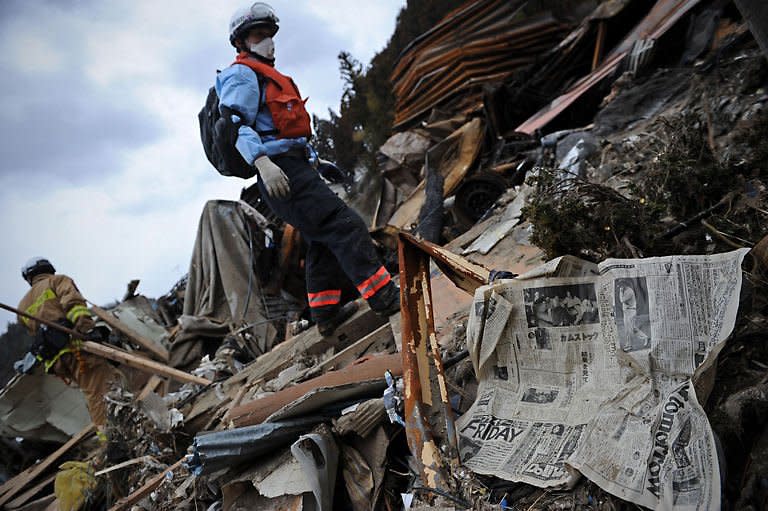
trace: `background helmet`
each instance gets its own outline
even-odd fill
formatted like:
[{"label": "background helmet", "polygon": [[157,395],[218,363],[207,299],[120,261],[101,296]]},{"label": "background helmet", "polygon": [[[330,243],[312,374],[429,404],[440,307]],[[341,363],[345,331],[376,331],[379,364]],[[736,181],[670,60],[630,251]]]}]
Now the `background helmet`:
[{"label": "background helmet", "polygon": [[235,47],[235,40],[245,37],[250,29],[259,26],[265,26],[272,29],[272,36],[277,33],[279,20],[271,6],[263,2],[255,2],[248,6],[238,9],[233,15],[229,24],[229,35],[230,43]]},{"label": "background helmet", "polygon": [[22,276],[28,283],[35,276],[41,274],[55,274],[55,269],[48,259],[37,256],[30,259],[25,263],[21,270]]}]

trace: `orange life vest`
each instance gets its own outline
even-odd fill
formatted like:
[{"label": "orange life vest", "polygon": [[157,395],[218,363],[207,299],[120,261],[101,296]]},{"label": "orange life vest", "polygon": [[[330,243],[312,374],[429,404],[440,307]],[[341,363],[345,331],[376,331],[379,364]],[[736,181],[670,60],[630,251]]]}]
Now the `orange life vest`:
[{"label": "orange life vest", "polygon": [[254,58],[243,52],[238,55],[234,64],[242,64],[248,66],[260,75],[266,78],[266,104],[272,116],[278,138],[311,137],[311,124],[310,117],[305,107],[306,99],[301,99],[300,92],[291,78],[280,73],[273,67]]}]

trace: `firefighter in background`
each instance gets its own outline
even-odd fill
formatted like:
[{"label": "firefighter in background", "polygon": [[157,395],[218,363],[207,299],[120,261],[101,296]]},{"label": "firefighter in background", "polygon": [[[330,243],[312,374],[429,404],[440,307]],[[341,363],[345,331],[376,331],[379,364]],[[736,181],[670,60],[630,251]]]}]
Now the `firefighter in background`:
[{"label": "firefighter in background", "polygon": [[[31,352],[47,373],[58,376],[68,383],[75,383],[83,393],[92,422],[96,426],[101,439],[105,441],[106,409],[105,396],[114,382],[121,385],[125,382],[123,374],[106,360],[79,350],[78,345],[81,341],[57,330],[20,315],[18,320],[25,325],[34,339]],[[100,337],[83,298],[73,280],[69,276],[55,274],[55,268],[46,258],[33,257],[22,268],[22,276],[32,287],[19,303],[18,309],[31,315],[60,324],[83,334],[83,339],[99,341]]]},{"label": "firefighter in background", "polygon": [[262,196],[275,214],[299,230],[308,243],[305,266],[308,301],[314,319],[321,335],[330,335],[339,324],[354,313],[357,307],[354,302],[341,306],[342,283],[346,275],[373,310],[384,317],[399,311],[399,290],[380,261],[366,226],[358,214],[340,199],[325,183],[309,162],[307,141],[311,134],[310,118],[296,86],[290,78],[279,73],[274,67],[275,53],[273,37],[278,31],[278,17],[267,3],[255,2],[235,12],[229,24],[229,40],[238,53],[235,63],[218,74],[215,86],[220,102],[221,117],[232,123],[236,134],[235,146],[245,161],[256,169],[259,179],[257,184]]}]

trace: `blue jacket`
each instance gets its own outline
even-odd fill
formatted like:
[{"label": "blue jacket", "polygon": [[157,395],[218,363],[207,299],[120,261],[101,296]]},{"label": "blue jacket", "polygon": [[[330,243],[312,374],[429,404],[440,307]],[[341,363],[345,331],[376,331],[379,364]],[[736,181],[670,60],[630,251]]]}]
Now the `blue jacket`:
[{"label": "blue jacket", "polygon": [[[260,89],[256,73],[245,65],[235,64],[223,70],[217,75],[215,87],[219,100],[220,106],[224,106],[241,113],[244,118],[244,124],[239,127],[238,136],[236,147],[245,160],[252,165],[256,158],[264,155],[271,156],[279,155],[293,148],[301,148],[307,146],[307,139],[303,137],[292,139],[279,139],[271,135],[260,136],[251,126],[255,126],[256,130],[264,132],[274,129],[271,113],[265,104],[259,112],[259,104],[264,102],[263,93]],[[231,119],[235,122],[240,120],[237,115],[233,115]]]}]

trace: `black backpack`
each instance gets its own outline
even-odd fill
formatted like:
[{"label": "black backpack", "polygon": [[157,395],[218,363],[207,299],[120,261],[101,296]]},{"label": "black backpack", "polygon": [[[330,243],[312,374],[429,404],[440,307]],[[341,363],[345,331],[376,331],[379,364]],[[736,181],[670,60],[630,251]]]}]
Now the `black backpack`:
[{"label": "black backpack", "polygon": [[[45,325],[40,325],[37,331],[33,342],[30,348],[31,353],[42,358],[47,361],[51,360],[63,349],[69,345],[70,341],[70,335]],[[71,329],[74,325],[66,319],[62,319],[55,322],[60,325]]]},{"label": "black backpack", "polygon": [[219,108],[219,100],[215,88],[211,87],[204,105],[198,115],[202,143],[207,158],[220,174],[227,176],[234,176],[246,179],[253,177],[256,173],[256,169],[245,161],[234,145],[237,140],[239,127],[244,123],[231,121],[231,115],[235,114],[242,119],[241,115],[231,109],[224,107],[225,115],[221,115]]}]

